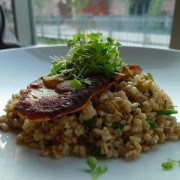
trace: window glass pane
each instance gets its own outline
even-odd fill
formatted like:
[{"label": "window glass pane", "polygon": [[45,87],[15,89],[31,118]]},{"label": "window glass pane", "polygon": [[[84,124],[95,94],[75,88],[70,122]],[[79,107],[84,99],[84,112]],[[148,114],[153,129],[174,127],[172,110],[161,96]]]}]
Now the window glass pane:
[{"label": "window glass pane", "polygon": [[10,0],[0,0],[0,3],[2,6],[6,15],[7,21],[7,26],[10,32],[14,34],[15,36],[15,31],[14,20],[12,6],[12,1]]},{"label": "window glass pane", "polygon": [[169,48],[170,37],[175,0],[50,0],[33,0],[34,6],[35,23],[37,35],[38,44],[47,44],[64,43],[67,39],[71,38],[74,33],[78,32],[82,32],[86,33],[92,31],[99,31],[103,33],[104,37],[109,36],[113,37],[115,39],[120,41],[122,45],[131,45]]}]

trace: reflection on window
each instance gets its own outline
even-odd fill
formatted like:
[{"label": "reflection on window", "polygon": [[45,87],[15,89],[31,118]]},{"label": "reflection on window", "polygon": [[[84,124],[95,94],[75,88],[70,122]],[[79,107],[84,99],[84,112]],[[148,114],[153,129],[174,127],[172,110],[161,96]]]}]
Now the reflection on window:
[{"label": "reflection on window", "polygon": [[120,41],[122,45],[130,45],[147,46],[168,48],[170,39],[171,27],[174,8],[175,0],[50,0],[33,0],[34,4],[34,11],[38,43],[48,43],[46,44],[64,43],[67,39],[71,38],[74,33],[81,32],[99,31],[103,33],[104,37],[109,36],[113,37],[115,39]]}]

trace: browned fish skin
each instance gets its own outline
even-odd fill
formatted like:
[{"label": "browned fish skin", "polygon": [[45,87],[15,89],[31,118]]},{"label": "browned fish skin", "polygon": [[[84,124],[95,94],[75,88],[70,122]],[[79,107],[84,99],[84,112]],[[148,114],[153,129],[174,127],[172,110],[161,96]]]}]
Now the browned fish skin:
[{"label": "browned fish skin", "polygon": [[[117,75],[94,75],[89,77],[93,84],[89,85],[83,83],[82,90],[76,90],[69,87],[69,81],[65,81],[56,85],[56,88],[53,81],[53,89],[51,85],[52,79],[48,82],[46,78],[46,82],[45,84],[43,78],[35,81],[28,86],[25,92],[22,96],[19,102],[15,107],[15,111],[23,118],[28,118],[26,119],[32,120],[43,121],[55,118],[62,115],[79,111],[85,107],[93,96],[106,90],[111,88],[115,83],[125,77],[129,77],[133,74],[133,75],[140,74],[142,70],[139,66],[129,65],[128,68],[134,72],[131,73],[124,68],[122,75],[120,74],[117,78]],[[47,82],[50,86],[46,86]]]},{"label": "browned fish skin", "polygon": [[83,85],[81,90],[75,90],[69,87],[69,85],[68,81],[58,84],[58,86],[54,89],[47,88],[43,83],[43,80],[41,79],[38,80],[29,85],[26,91],[21,98],[18,104],[16,105],[15,110],[18,114],[24,118],[28,118],[30,120],[47,120],[61,115],[78,111],[84,107],[89,101],[92,96],[93,96],[95,92],[96,94],[101,91],[103,91],[103,89],[108,87],[113,80],[112,76],[99,75],[97,76],[93,76],[90,78],[92,82],[91,86],[84,84]]}]

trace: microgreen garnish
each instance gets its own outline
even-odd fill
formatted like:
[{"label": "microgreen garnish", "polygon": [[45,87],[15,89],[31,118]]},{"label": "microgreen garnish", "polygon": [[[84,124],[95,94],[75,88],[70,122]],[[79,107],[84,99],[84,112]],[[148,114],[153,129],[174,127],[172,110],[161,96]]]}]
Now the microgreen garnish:
[{"label": "microgreen garnish", "polygon": [[157,126],[157,125],[154,121],[146,119],[146,120],[150,126],[152,128],[156,128]]},{"label": "microgreen garnish", "polygon": [[52,62],[52,67],[51,71],[49,75],[60,74],[65,74],[66,79],[70,79],[70,87],[78,90],[82,88],[82,83],[91,84],[91,80],[87,79],[89,74],[104,74],[108,75],[116,73],[115,71],[121,72],[122,70],[123,63],[120,57],[120,54],[118,48],[121,44],[119,42],[115,42],[112,38],[108,37],[109,38],[103,40],[102,33],[92,33],[88,34],[78,33],[73,36],[73,38],[67,42],[70,49],[65,57],[61,57],[53,61]]},{"label": "microgreen garnish", "polygon": [[174,163],[175,163],[180,166],[180,159],[178,160],[174,160],[169,158],[169,161],[173,162]]},{"label": "microgreen garnish", "polygon": [[158,110],[156,111],[157,115],[167,115],[174,114],[178,114],[178,111],[173,109],[161,109],[163,110]]},{"label": "microgreen garnish", "polygon": [[179,166],[180,166],[180,160],[174,160],[169,158],[168,161],[162,163],[161,166],[165,169],[172,169],[174,165],[175,164]]},{"label": "microgreen garnish", "polygon": [[82,85],[81,81],[77,79],[74,79],[70,81],[69,86],[77,90],[78,90],[82,89]]},{"label": "microgreen garnish", "polygon": [[165,169],[172,169],[173,167],[173,162],[169,161],[165,161],[167,162],[164,162],[160,165]]},{"label": "microgreen garnish", "polygon": [[88,157],[88,158],[86,162],[90,169],[90,171],[92,174],[92,180],[97,180],[97,177],[107,171],[108,171],[108,167],[105,165],[97,166],[97,159],[95,157],[92,156]]}]

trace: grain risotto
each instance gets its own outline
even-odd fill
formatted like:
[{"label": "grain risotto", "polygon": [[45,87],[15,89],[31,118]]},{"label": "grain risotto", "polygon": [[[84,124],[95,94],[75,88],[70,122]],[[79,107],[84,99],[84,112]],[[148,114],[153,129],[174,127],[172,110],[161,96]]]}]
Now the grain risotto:
[{"label": "grain risotto", "polygon": [[19,94],[13,95],[11,101],[10,99],[5,108],[6,115],[0,116],[0,128],[4,131],[17,130],[16,142],[19,144],[25,144],[31,147],[39,149],[42,155],[56,158],[60,158],[64,156],[73,154],[81,157],[85,157],[91,155],[98,156],[102,156],[106,158],[115,158],[122,157],[128,160],[135,159],[143,152],[149,151],[151,148],[159,143],[163,143],[168,140],[172,140],[172,141],[180,139],[180,123],[177,122],[175,116],[171,115],[161,115],[157,114],[157,110],[166,109],[174,109],[173,104],[169,96],[146,74],[143,74],[132,77],[128,77],[117,83],[110,89],[92,98],[88,105],[83,109],[81,111],[64,115],[47,121],[38,122],[21,118],[14,110],[15,105],[18,103],[20,96],[25,92],[22,89]]}]

